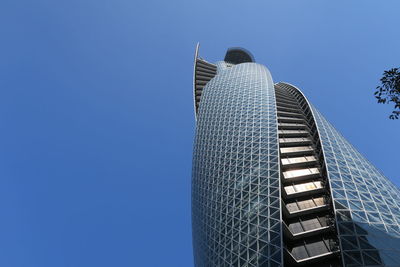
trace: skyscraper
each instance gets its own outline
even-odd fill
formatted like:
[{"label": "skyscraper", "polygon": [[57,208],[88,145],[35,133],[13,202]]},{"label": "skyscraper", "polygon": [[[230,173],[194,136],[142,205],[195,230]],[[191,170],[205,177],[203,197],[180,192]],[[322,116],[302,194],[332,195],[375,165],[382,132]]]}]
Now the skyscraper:
[{"label": "skyscraper", "polygon": [[199,57],[197,44],[194,67],[194,103],[196,122],[192,177],[192,217],[195,266],[249,266],[400,266],[400,190],[349,144],[306,98],[299,88],[287,83],[273,83],[271,75],[266,67],[257,63],[249,52],[241,48],[229,48],[223,61],[211,63]]}]

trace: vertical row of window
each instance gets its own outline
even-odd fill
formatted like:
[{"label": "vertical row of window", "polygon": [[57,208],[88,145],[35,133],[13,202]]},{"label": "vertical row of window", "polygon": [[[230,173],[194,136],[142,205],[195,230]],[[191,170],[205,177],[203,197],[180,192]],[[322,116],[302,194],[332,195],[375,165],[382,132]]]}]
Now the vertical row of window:
[{"label": "vertical row of window", "polygon": [[313,119],[309,108],[306,102],[296,90],[292,90],[283,84],[276,84],[275,89],[277,103],[279,140],[281,164],[282,198],[284,205],[282,210],[285,230],[284,241],[286,249],[285,258],[285,266],[297,266],[303,264],[327,264],[331,266],[341,266],[336,238],[330,194],[327,186],[325,170],[323,168],[323,159],[321,155],[318,137]]}]

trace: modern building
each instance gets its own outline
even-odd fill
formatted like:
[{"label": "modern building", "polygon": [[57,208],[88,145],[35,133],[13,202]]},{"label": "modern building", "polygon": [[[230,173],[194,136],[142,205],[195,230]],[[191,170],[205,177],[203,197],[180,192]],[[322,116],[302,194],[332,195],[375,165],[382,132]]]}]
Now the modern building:
[{"label": "modern building", "polygon": [[211,63],[199,57],[197,45],[194,66],[194,103],[196,122],[192,178],[192,218],[195,267],[233,266],[237,267],[274,266],[400,266],[400,190],[386,178],[351,145],[321,114],[307,99],[298,87],[282,82],[274,84],[270,73],[266,67],[257,63],[249,52],[241,48],[229,48],[223,61]]}]

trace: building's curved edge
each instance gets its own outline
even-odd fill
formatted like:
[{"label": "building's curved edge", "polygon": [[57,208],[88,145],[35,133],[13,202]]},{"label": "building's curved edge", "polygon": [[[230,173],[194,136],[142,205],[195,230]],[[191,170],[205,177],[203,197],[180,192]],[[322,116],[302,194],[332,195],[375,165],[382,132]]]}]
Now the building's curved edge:
[{"label": "building's curved edge", "polygon": [[196,46],[195,53],[194,64],[193,85],[194,103],[195,119],[197,122],[197,115],[203,90],[207,83],[216,76],[217,72],[217,66],[199,57],[199,42]]},{"label": "building's curved edge", "polygon": [[[334,198],[333,200],[333,194],[330,176],[330,174],[327,167],[327,163],[325,155],[325,151],[323,143],[321,140],[320,134],[320,130],[318,125],[316,122],[313,107],[310,103],[308,99],[301,90],[297,87],[289,83],[285,82],[279,82],[279,83],[288,85],[297,90],[304,98],[306,102],[309,107],[316,126],[318,137],[320,141],[321,147],[324,163],[326,167],[326,171],[329,185],[329,189],[331,196],[333,202]],[[336,213],[336,208],[334,204],[333,203],[333,208],[336,226],[338,226],[338,223]],[[341,239],[339,238],[338,238],[341,254],[343,250],[342,247]],[[342,265],[345,266],[344,257],[341,257]]]},{"label": "building's curved edge", "polygon": [[196,85],[196,61],[198,57],[200,44],[198,41],[195,48],[194,60],[193,65],[193,100],[193,108],[195,119],[196,122],[197,120],[196,103],[195,89]]},{"label": "building's curved edge", "polygon": [[[336,129],[332,123],[328,120],[320,110],[318,110],[319,113],[330,126],[335,129],[335,130],[340,137],[345,140],[348,145],[364,160],[382,176],[390,183],[395,187],[398,188],[400,187],[395,184],[395,183],[384,174],[382,170],[373,164],[365,155],[361,153],[357,147],[352,144],[354,143],[350,143],[350,141],[344,136],[340,130]],[[311,104],[312,109],[316,109],[317,108],[312,105]]]},{"label": "building's curved edge", "polygon": [[[198,57],[200,44],[201,43],[197,42],[195,49],[193,65],[193,80],[192,84],[193,102],[193,109],[195,121],[195,124],[197,120],[196,103],[195,93],[196,81],[196,61]],[[192,240],[193,258],[193,264],[195,267],[196,263],[196,259],[197,257],[195,249],[196,245],[194,241],[193,223],[192,218],[193,220],[193,208],[191,207],[191,213],[190,217],[191,223]],[[192,204],[193,200],[192,199],[193,195],[191,192],[191,206]],[[191,188],[193,187],[192,182],[193,184],[193,180],[191,177]]]}]

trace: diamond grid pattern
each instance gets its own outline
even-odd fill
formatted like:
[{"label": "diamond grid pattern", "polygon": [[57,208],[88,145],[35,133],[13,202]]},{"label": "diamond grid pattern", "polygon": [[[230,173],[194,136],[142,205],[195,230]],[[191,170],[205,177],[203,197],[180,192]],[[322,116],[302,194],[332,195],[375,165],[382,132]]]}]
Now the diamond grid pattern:
[{"label": "diamond grid pattern", "polygon": [[344,139],[334,128],[316,109],[312,107],[323,147],[334,202],[340,240],[345,266],[400,266],[400,190],[385,177]]},{"label": "diamond grid pattern", "polygon": [[220,73],[228,68],[229,65],[229,67],[232,66],[228,63],[224,61],[218,61],[217,63],[216,61],[217,71],[218,75]]},{"label": "diamond grid pattern", "polygon": [[225,64],[217,63],[219,73],[204,88],[199,109],[194,147],[192,178],[192,213],[195,262],[197,266],[282,266],[279,163],[276,111],[274,89],[270,73],[264,66],[254,63],[245,63],[229,67]]}]

